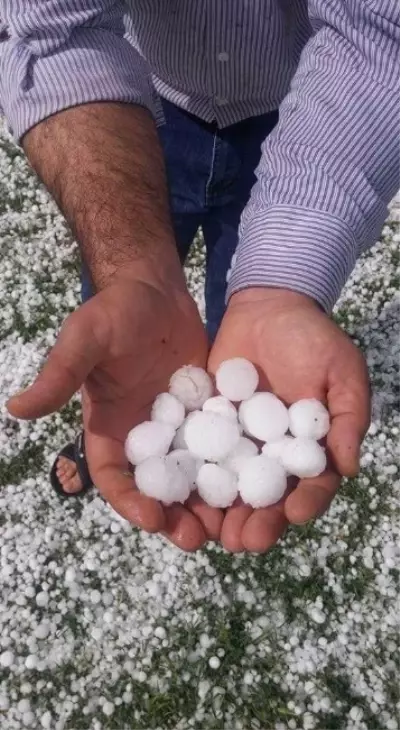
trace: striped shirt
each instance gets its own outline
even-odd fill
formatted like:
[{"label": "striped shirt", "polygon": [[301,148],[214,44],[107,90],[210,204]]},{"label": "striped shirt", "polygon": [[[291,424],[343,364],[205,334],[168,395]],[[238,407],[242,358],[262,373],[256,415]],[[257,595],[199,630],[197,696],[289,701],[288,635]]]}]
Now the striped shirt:
[{"label": "striped shirt", "polygon": [[251,286],[282,287],[308,294],[330,311],[359,254],[376,240],[387,213],[387,205],[399,186],[399,150],[400,0],[182,0],[0,0],[3,31],[0,36],[0,104],[17,139],[40,120],[68,107],[92,101],[122,101],[146,106],[160,119],[159,95],[205,120],[216,120],[221,127],[280,107],[280,122],[263,146],[256,183],[242,217],[237,253],[229,284],[230,293]]}]

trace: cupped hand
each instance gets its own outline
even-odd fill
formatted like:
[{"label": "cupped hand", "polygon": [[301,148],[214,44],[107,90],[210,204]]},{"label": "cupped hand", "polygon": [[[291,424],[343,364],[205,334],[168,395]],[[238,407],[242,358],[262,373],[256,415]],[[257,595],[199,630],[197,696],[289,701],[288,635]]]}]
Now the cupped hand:
[{"label": "cupped hand", "polygon": [[110,284],[66,319],[56,343],[36,380],[26,391],[11,398],[8,403],[9,412],[17,418],[30,419],[40,417],[60,409],[81,386],[86,452],[92,480],[104,498],[124,517],[132,523],[149,532],[161,531],[173,542],[185,550],[197,549],[208,538],[218,540],[223,517],[222,512],[207,506],[194,496],[186,506],[174,505],[167,508],[138,492],[130,475],[123,445],[126,435],[130,428],[149,417],[150,409],[156,395],[166,389],[171,374],[184,364],[206,365],[208,350],[207,338],[196,307],[179,276],[172,283],[140,279],[128,269],[117,275]]},{"label": "cupped hand", "polygon": [[260,289],[247,289],[232,297],[210,356],[207,368],[214,373],[221,362],[234,356],[242,356],[253,362],[260,370],[260,388],[272,391],[289,405],[302,398],[316,397],[327,404],[331,418],[331,427],[326,441],[330,464],[326,472],[317,478],[300,480],[295,488],[280,502],[268,508],[255,510],[246,505],[237,505],[227,510],[221,532],[221,542],[228,550],[264,552],[277,542],[289,523],[301,524],[322,514],[328,507],[340,484],[340,476],[355,476],[359,467],[360,446],[369,424],[370,399],[368,374],[363,356],[343,331],[308,297],[292,291]]}]

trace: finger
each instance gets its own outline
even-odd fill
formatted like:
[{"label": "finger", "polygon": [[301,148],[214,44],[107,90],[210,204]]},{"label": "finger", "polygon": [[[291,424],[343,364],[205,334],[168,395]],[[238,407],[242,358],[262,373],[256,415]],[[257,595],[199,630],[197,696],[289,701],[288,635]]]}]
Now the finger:
[{"label": "finger", "polygon": [[327,439],[328,448],[337,471],[344,476],[355,476],[359,469],[360,447],[370,422],[370,389],[367,369],[361,353],[357,353],[357,357],[353,362],[351,374],[345,376],[341,373],[335,373],[330,379],[328,390],[328,405],[332,420],[330,429]]},{"label": "finger", "polygon": [[258,553],[263,553],[273,547],[284,533],[288,525],[284,510],[284,502],[283,501],[266,508],[254,510],[244,525],[242,532],[242,541],[245,550]]},{"label": "finger", "polygon": [[206,535],[203,527],[199,519],[182,505],[174,504],[165,509],[166,523],[163,533],[169,540],[182,550],[189,552],[195,551],[203,545],[206,541]]},{"label": "finger", "polygon": [[32,385],[25,390],[9,399],[6,405],[11,415],[17,418],[26,419],[38,418],[60,409],[72,396],[79,388],[88,375],[101,358],[102,352],[102,347],[94,335],[93,321],[89,310],[84,307],[69,316],[62,327],[56,344],[52,349],[41,371]]},{"label": "finger", "polygon": [[243,505],[242,503],[233,506],[228,509],[223,522],[221,532],[221,543],[225,549],[233,553],[237,553],[241,552],[245,549],[242,540],[242,532],[244,525],[252,513],[254,509],[248,505]]},{"label": "finger", "polygon": [[360,420],[351,413],[347,414],[341,414],[333,418],[327,440],[327,445],[333,462],[337,470],[341,475],[350,477],[355,476],[359,472],[361,444],[367,430],[369,419]]},{"label": "finger", "polygon": [[204,532],[208,540],[216,541],[220,539],[221,528],[224,520],[224,514],[222,510],[211,507],[205,503],[196,493],[193,492],[185,506],[195,515],[202,525]]},{"label": "finger", "polygon": [[301,480],[296,488],[287,498],[285,504],[285,514],[290,523],[295,524],[302,524],[323,514],[329,506],[340,485],[340,475],[332,471],[328,471],[317,478]]}]

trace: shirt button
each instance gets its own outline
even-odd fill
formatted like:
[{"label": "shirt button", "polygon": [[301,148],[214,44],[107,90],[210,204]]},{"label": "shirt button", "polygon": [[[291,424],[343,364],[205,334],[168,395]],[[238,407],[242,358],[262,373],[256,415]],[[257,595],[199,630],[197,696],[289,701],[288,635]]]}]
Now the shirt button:
[{"label": "shirt button", "polygon": [[228,102],[228,100],[224,98],[220,97],[215,97],[215,104],[218,106],[225,106]]},{"label": "shirt button", "polygon": [[218,54],[218,60],[221,62],[225,62],[229,60],[229,54],[225,52],[222,52]]}]

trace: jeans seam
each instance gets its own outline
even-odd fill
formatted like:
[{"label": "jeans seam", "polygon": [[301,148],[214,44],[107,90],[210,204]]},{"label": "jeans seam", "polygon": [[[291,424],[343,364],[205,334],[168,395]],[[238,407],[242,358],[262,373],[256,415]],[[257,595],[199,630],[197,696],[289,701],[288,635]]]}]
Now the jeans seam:
[{"label": "jeans seam", "polygon": [[205,205],[207,208],[209,204],[210,190],[210,186],[211,186],[214,174],[214,169],[216,157],[217,149],[217,139],[218,141],[217,130],[214,133],[213,145],[211,159],[210,172],[205,188]]}]

